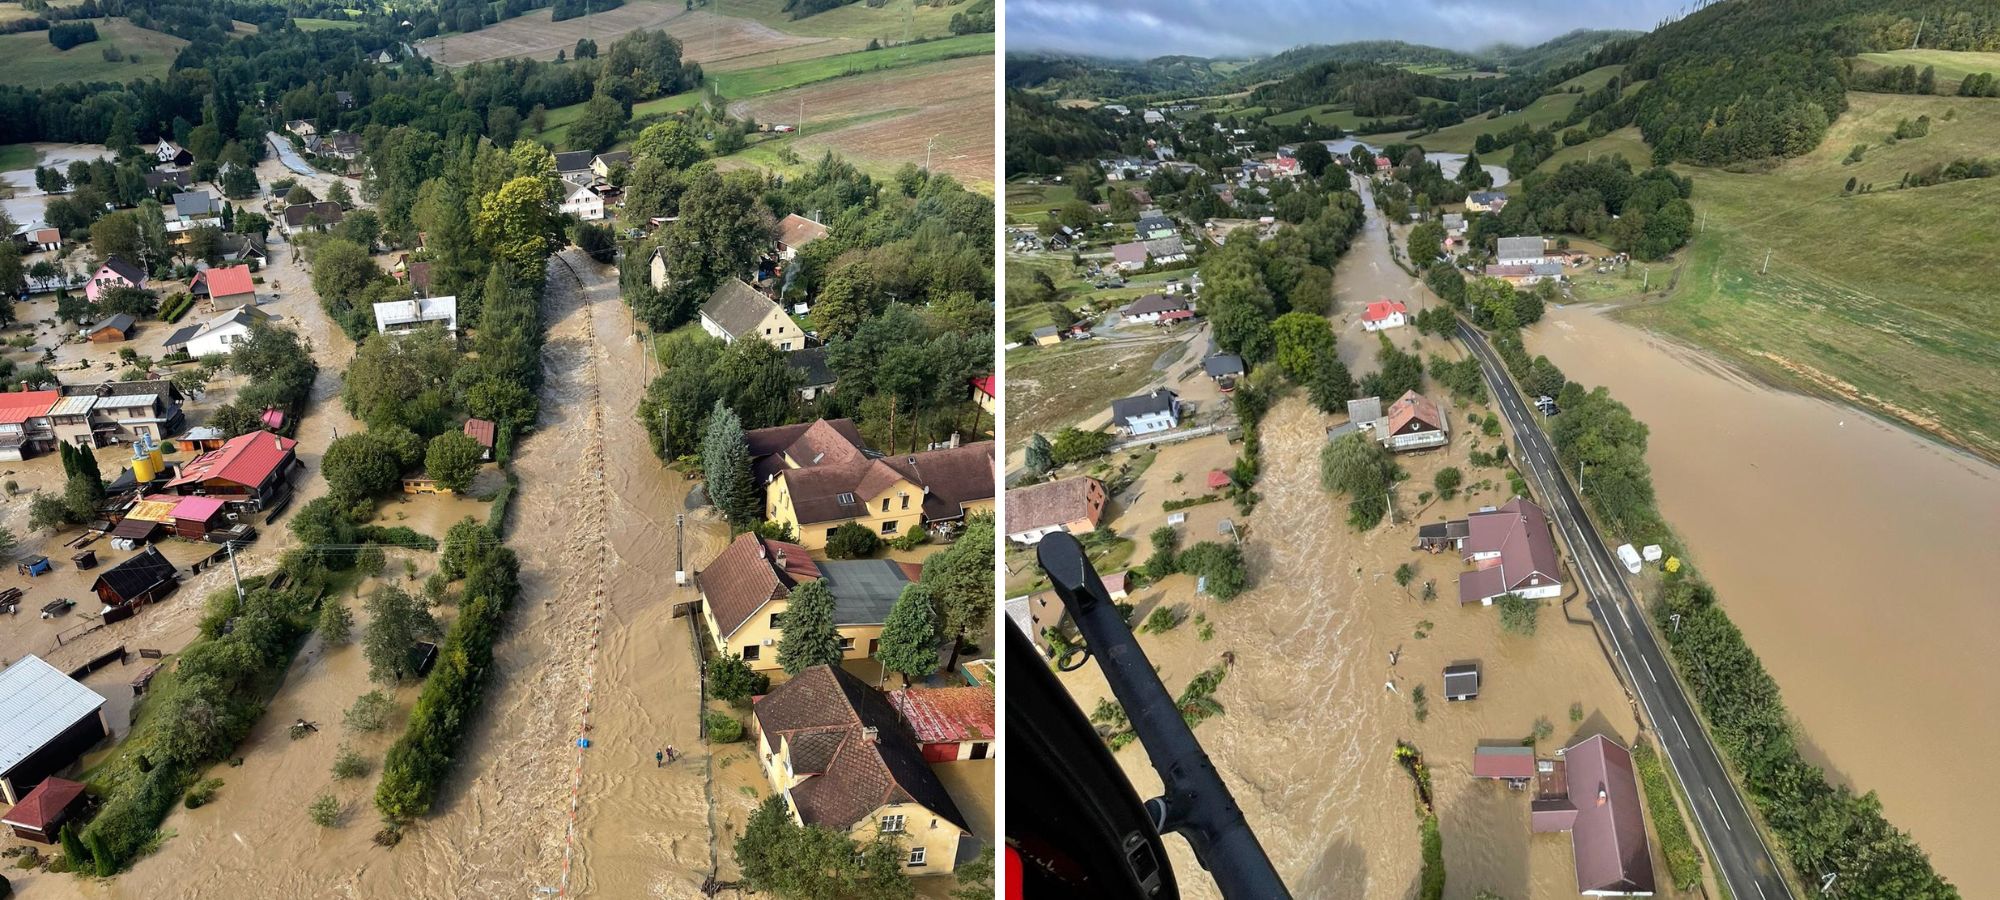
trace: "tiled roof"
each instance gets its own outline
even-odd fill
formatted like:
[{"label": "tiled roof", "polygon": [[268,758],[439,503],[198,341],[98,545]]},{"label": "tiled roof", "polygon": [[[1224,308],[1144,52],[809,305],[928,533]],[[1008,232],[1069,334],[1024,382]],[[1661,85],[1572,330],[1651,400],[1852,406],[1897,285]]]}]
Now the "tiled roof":
[{"label": "tiled roof", "polygon": [[1158,388],[1153,391],[1142,395],[1114,400],[1112,404],[1112,419],[1115,424],[1121,424],[1127,421],[1148,415],[1170,413],[1177,399],[1177,393],[1165,388]]},{"label": "tiled roof", "polygon": [[1498,583],[1501,588],[1472,598],[1478,599],[1519,588],[1532,577],[1539,576],[1554,581],[1559,577],[1553,540],[1545,514],[1540,507],[1524,498],[1516,498],[1494,511],[1473,513],[1468,518],[1468,535],[1462,552],[1467,559],[1476,554],[1499,553],[1498,564],[1480,571],[1464,573],[1461,577],[1461,599],[1465,600],[1466,578],[1498,571],[1495,582],[1481,581],[1476,587],[1483,590],[1491,583]]},{"label": "tiled roof", "polygon": [[49,390],[45,391],[10,392],[0,393],[0,424],[19,424],[29,419],[46,415],[52,406],[61,398],[60,391]]},{"label": "tiled roof", "polygon": [[5,824],[20,827],[47,834],[55,822],[75,800],[85,792],[85,784],[60,778],[51,777],[43,780],[0,819]]},{"label": "tiled roof", "polygon": [[484,448],[491,449],[495,446],[495,423],[491,421],[472,417],[465,422],[462,429],[464,434],[473,438]]},{"label": "tiled roof", "polygon": [[1654,889],[1654,877],[1632,757],[1626,748],[1597,735],[1567,749],[1564,754],[1570,801],[1577,811],[1571,828],[1578,888],[1580,892],[1650,894]]},{"label": "tiled roof", "polygon": [[791,788],[790,795],[801,819],[806,823],[847,831],[886,804],[913,803],[928,810],[956,828],[970,831],[963,817],[902,726],[897,713],[879,693],[838,667],[816,666],[803,671],[755,702],[754,713],[760,730],[774,747],[784,741],[794,747],[794,771],[802,771],[802,763],[820,771]]},{"label": "tiled roof", "polygon": [[206,283],[211,297],[227,297],[254,291],[253,275],[248,264],[222,268],[213,268],[197,272],[190,286]]},{"label": "tiled roof", "polygon": [[938,688],[913,687],[891,692],[889,702],[900,714],[919,743],[989,741],[997,737],[995,695],[992,688],[962,686]]},{"label": "tiled roof", "polygon": [[1392,315],[1407,312],[1407,306],[1401,302],[1386,300],[1378,300],[1368,304],[1364,312],[1363,319],[1370,322],[1380,321],[1386,319]]},{"label": "tiled roof", "polygon": [[1186,301],[1177,297],[1159,294],[1150,294],[1141,297],[1121,310],[1123,315],[1133,317],[1155,313],[1161,313],[1187,309]]},{"label": "tiled roof", "polygon": [[1403,434],[1412,422],[1420,426],[1412,431],[1437,431],[1443,429],[1443,418],[1435,402],[1413,391],[1407,392],[1390,406],[1387,415],[1387,429],[1390,434]]},{"label": "tiled roof", "polygon": [[696,572],[695,582],[725,638],[732,634],[770,600],[788,595],[791,588],[804,581],[819,578],[820,568],[799,545],[762,538],[750,532],[739,536],[704,569]]},{"label": "tiled roof", "polygon": [[701,308],[701,313],[714,322],[727,334],[734,338],[753,333],[770,313],[779,309],[775,303],[739,278],[730,278],[720,284]]},{"label": "tiled roof", "polygon": [[793,250],[797,250],[829,234],[826,226],[813,220],[794,214],[790,214],[778,223],[779,233],[778,242]]},{"label": "tiled roof", "polygon": [[1079,476],[1008,490],[1006,498],[1006,534],[1018,534],[1087,518],[1094,527],[1102,511],[1101,504],[1094,508],[1091,499],[1093,493],[1102,496],[1102,483],[1088,476]]}]

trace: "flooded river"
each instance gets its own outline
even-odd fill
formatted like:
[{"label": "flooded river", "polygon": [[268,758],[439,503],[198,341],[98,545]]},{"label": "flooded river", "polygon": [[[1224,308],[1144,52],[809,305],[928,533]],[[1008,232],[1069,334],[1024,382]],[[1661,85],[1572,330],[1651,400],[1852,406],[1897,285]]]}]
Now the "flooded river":
[{"label": "flooded river", "polygon": [[1546,354],[1574,380],[1607,387],[1651,428],[1649,454],[1661,507],[1780,686],[1817,762],[1861,790],[1879,791],[1889,820],[1911,832],[1967,897],[2000,896],[2000,862],[1987,847],[2000,781],[1985,752],[2000,741],[2000,724],[1987,682],[2000,625],[1989,555],[2000,536],[2000,470],[1843,405],[1766,387],[1707,357],[1582,307],[1556,309],[1527,336],[1530,352]]}]

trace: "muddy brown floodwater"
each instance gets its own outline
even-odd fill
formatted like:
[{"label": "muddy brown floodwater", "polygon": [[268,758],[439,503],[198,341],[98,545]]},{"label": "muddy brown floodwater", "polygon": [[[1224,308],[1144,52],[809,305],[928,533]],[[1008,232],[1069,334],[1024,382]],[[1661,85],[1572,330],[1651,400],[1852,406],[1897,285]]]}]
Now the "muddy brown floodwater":
[{"label": "muddy brown floodwater", "polygon": [[1526,337],[1531,352],[1545,354],[1576,381],[1605,386],[1651,429],[1648,453],[1662,509],[1783,691],[1816,760],[1859,790],[1879,791],[1889,820],[1912,833],[1968,898],[2000,896],[2000,860],[1989,848],[2000,778],[1987,753],[2000,739],[2000,724],[1988,682],[2000,621],[1990,562],[2000,531],[2000,469],[1837,403],[1770,388],[1707,356],[1581,306],[1556,309]]},{"label": "muddy brown floodwater", "polygon": [[[1482,888],[1516,899],[1576,895],[1568,836],[1529,834],[1527,795],[1469,778],[1473,749],[1481,741],[1519,741],[1543,717],[1555,727],[1544,753],[1580,734],[1604,732],[1629,742],[1636,734],[1634,714],[1589,625],[1565,623],[1561,606],[1546,606],[1533,638],[1502,633],[1495,608],[1461,607],[1455,602],[1457,559],[1414,552],[1416,526],[1505,501],[1503,470],[1469,467],[1470,430],[1455,437],[1450,450],[1398,457],[1412,477],[1397,501],[1412,519],[1359,534],[1345,524],[1345,506],[1318,485],[1318,457],[1330,419],[1294,397],[1283,400],[1263,424],[1262,502],[1247,520],[1230,509],[1216,510],[1244,522],[1254,588],[1226,604],[1196,595],[1189,576],[1177,576],[1133,594],[1136,622],[1161,605],[1179,608],[1189,620],[1166,634],[1140,637],[1169,691],[1177,694],[1195,674],[1233,653],[1235,663],[1215,696],[1226,710],[1195,731],[1296,897],[1402,899],[1415,893],[1420,867],[1418,820],[1411,781],[1391,757],[1397,739],[1415,742],[1432,768],[1452,897],[1469,897]],[[1441,669],[1459,660],[1479,660],[1486,678],[1481,697],[1467,704],[1442,700]],[[1218,894],[1179,837],[1166,841],[1186,898],[1215,898]],[[1453,500],[1418,504],[1417,493],[1446,464],[1466,472],[1467,492]],[[1086,714],[1109,692],[1097,665],[1062,677]],[[1136,744],[1115,754],[1142,797],[1158,795],[1161,783]],[[1414,717],[1411,692],[1420,683],[1429,691],[1429,715],[1422,723]],[[1158,496],[1119,516],[1150,527]],[[1162,453],[1147,478],[1166,479],[1179,456]],[[1405,561],[1418,568],[1410,589],[1397,586],[1392,572]],[[1216,538],[1211,524],[1184,534],[1183,545]],[[1204,474],[1207,461],[1188,454],[1190,481]],[[1440,599],[1422,601],[1419,586],[1435,579]],[[1202,640],[1195,613],[1213,627],[1211,640]],[[1586,711],[1581,723],[1569,718],[1572,703]]]}]

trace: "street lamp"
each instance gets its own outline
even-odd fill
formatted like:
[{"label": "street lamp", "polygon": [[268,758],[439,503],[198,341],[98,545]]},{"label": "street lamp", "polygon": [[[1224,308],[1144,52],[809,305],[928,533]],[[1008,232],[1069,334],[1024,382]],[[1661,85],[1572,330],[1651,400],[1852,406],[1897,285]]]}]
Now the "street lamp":
[{"label": "street lamp", "polygon": [[1678,635],[1678,628],[1681,618],[1681,614],[1677,613],[1670,614],[1670,619],[1672,626],[1673,634]]}]

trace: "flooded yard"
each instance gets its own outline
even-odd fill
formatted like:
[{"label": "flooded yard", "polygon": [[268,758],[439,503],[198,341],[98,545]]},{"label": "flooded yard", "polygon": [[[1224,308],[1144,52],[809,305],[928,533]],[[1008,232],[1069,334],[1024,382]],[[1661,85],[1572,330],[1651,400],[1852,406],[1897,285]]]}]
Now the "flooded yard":
[{"label": "flooded yard", "polygon": [[2000,470],[1850,407],[1772,388],[1696,351],[1618,322],[1595,308],[1556,308],[1527,335],[1529,351],[1547,355],[1574,380],[1607,387],[1650,427],[1649,457],[1662,511],[1778,683],[1815,760],[1859,791],[1878,791],[1890,822],[1909,831],[1967,897],[2000,895],[2000,863],[1987,848],[1992,798],[2000,798],[2000,775],[1985,763],[1983,750],[2000,740],[2000,722],[1983,679],[2000,633],[2000,615],[1986,562],[2000,533]]}]

